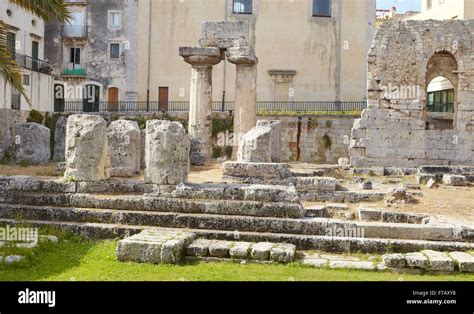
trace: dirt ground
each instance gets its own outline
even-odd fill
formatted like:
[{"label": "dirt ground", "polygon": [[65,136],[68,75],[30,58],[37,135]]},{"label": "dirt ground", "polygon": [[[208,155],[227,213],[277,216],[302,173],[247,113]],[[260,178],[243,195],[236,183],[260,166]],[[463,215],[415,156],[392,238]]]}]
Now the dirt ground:
[{"label": "dirt ground", "polygon": [[[383,201],[375,203],[365,203],[369,207],[383,208],[393,211],[397,211],[423,213],[428,214],[442,221],[450,222],[474,224],[474,185],[467,187],[455,187],[441,186],[436,189],[429,189],[422,185],[418,186],[422,189],[414,189],[408,191],[422,193],[423,197],[416,197],[416,202],[409,204],[387,206]],[[214,162],[202,167],[192,167],[189,176],[189,182],[194,183],[221,182],[222,178],[222,173],[219,162]],[[27,167],[0,165],[0,175],[28,175],[50,177],[55,176],[55,164],[51,164],[47,166],[29,166]],[[374,181],[374,191],[384,191],[401,183],[417,186],[414,177],[377,177],[373,176],[367,179]],[[314,168],[316,165],[291,165],[296,169],[303,171],[308,168]],[[347,189],[355,191],[359,190],[358,184],[342,184]],[[350,210],[355,211],[360,204],[349,204]],[[132,179],[143,179],[143,173]],[[351,175],[345,175],[344,179],[350,179]],[[313,205],[316,203],[305,203],[305,206]]]}]

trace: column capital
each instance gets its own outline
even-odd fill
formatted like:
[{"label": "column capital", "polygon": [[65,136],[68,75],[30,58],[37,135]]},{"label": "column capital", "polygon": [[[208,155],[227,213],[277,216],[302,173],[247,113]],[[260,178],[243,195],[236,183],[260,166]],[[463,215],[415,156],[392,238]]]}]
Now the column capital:
[{"label": "column capital", "polygon": [[222,59],[221,49],[214,47],[204,47],[206,48],[198,47],[179,47],[179,54],[183,57],[185,62],[190,64],[193,66],[212,66],[218,64]]},{"label": "column capital", "polygon": [[248,46],[235,46],[237,47],[233,47],[229,48],[226,54],[227,56],[227,60],[231,63],[238,65],[255,65],[258,63],[258,59],[255,55],[254,49],[252,47]]}]

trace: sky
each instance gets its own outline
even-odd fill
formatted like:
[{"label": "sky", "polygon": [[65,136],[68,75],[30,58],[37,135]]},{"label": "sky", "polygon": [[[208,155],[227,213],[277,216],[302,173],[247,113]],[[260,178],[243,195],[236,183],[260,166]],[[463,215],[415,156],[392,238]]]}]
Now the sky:
[{"label": "sky", "polygon": [[407,11],[420,11],[421,9],[421,0],[377,0],[377,9],[389,9],[393,6],[397,7],[397,13],[404,13]]}]

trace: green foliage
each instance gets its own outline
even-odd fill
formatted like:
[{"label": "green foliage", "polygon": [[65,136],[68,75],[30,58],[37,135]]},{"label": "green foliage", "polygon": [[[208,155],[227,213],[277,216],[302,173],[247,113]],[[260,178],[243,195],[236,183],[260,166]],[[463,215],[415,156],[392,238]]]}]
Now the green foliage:
[{"label": "green foliage", "polygon": [[332,146],[332,141],[328,134],[326,133],[325,133],[322,138],[323,139],[324,147],[328,150],[330,150]]},{"label": "green foliage", "polygon": [[233,147],[231,146],[227,146],[225,149],[225,153],[228,159],[229,157],[229,159],[232,158]]},{"label": "green foliage", "polygon": [[234,125],[233,124],[234,120],[234,116],[233,115],[229,115],[224,118],[219,117],[217,114],[213,114],[212,125],[212,134],[213,138],[216,138],[220,133],[224,133],[228,130],[230,134],[231,132],[232,134]]},{"label": "green foliage", "polygon": [[19,163],[20,167],[24,167],[25,168],[30,166],[30,164],[26,161],[22,160],[24,161],[20,161]]},{"label": "green foliage", "polygon": [[329,120],[325,122],[327,123],[325,124],[326,126],[326,128],[331,128],[332,126],[332,121]]},{"label": "green foliage", "polygon": [[43,123],[44,117],[40,112],[34,109],[29,112],[29,116],[27,118],[27,122],[32,122],[36,123],[41,124]]},{"label": "green foliage", "polygon": [[214,159],[222,157],[223,153],[222,147],[218,146],[214,146],[212,149],[212,153],[213,153],[212,155]]},{"label": "green foliage", "polygon": [[12,153],[10,147],[6,148],[4,152],[4,156],[3,159],[0,160],[0,165],[6,165],[10,163],[12,158]]}]

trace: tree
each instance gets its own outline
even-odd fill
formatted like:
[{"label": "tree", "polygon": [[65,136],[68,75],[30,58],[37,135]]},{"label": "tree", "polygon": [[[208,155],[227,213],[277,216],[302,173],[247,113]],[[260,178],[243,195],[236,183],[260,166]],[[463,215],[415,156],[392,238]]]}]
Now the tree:
[{"label": "tree", "polygon": [[[16,62],[14,53],[11,52],[8,46],[7,39],[7,27],[3,20],[0,20],[0,74],[12,87],[20,92],[30,104],[30,101],[25,92],[22,81],[21,69]],[[71,14],[64,2],[64,0],[9,0],[10,2],[15,4],[29,12],[37,16],[45,21],[56,20],[63,23],[69,21]]]}]

